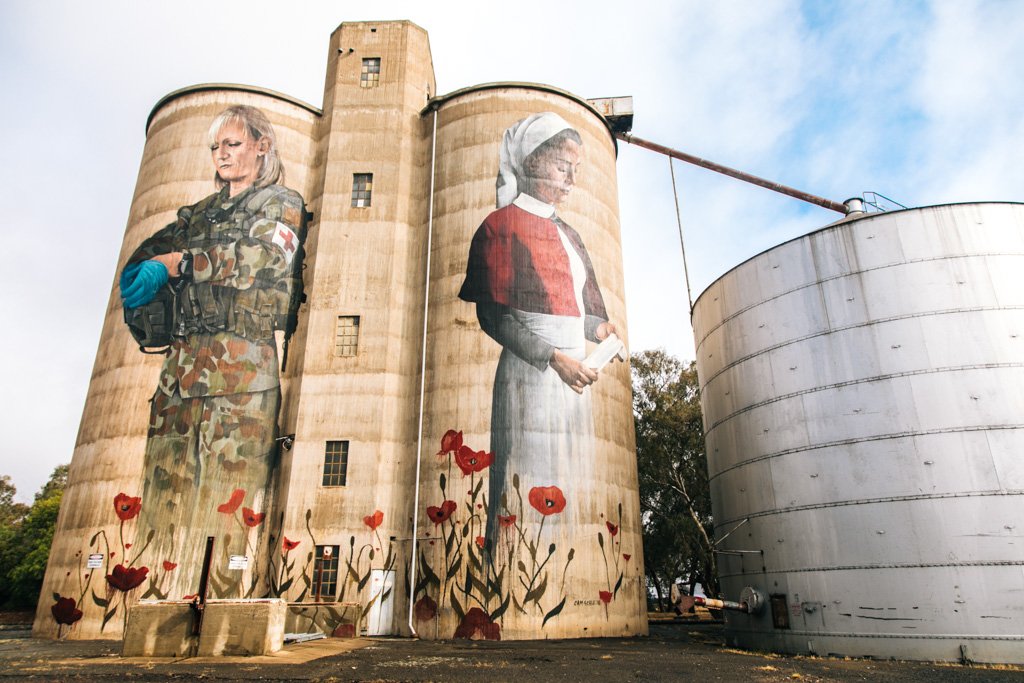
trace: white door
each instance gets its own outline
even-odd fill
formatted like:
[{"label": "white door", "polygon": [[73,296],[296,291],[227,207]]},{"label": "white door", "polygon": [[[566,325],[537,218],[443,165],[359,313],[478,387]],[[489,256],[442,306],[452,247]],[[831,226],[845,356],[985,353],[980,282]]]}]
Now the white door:
[{"label": "white door", "polygon": [[395,572],[378,569],[372,569],[369,595],[370,599],[376,598],[370,608],[366,620],[367,635],[371,636],[378,635],[390,635],[394,634],[393,614],[394,598],[393,590],[395,581]]}]

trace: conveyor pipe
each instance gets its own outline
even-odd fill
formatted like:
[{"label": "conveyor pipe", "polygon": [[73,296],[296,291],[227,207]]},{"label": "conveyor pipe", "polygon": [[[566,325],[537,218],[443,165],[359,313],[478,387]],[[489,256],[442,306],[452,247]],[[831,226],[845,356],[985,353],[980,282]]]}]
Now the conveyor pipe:
[{"label": "conveyor pipe", "polygon": [[774,191],[846,215],[855,210],[847,204],[821,197],[732,168],[652,142],[637,137],[628,132],[615,134],[618,139],[670,157]]}]

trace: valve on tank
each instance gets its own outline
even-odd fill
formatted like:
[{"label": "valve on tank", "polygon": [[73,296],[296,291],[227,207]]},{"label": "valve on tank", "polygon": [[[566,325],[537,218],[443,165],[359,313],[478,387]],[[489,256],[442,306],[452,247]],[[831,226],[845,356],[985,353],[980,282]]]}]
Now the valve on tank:
[{"label": "valve on tank", "polygon": [[748,586],[741,590],[739,602],[701,597],[694,598],[694,604],[713,609],[721,609],[744,612],[753,615],[759,614],[764,610],[765,602],[764,594],[756,588]]}]

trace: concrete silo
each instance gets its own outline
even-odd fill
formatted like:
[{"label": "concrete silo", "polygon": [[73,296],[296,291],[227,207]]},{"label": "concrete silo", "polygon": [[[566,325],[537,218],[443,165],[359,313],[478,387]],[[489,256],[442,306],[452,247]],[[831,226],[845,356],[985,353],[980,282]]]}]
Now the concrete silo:
[{"label": "concrete silo", "polygon": [[[302,277],[307,297],[285,355],[282,330],[277,328],[281,391],[270,480],[257,493],[229,484],[257,461],[195,446],[194,432],[213,422],[205,416],[190,423],[188,454],[161,474],[164,488],[188,490],[189,505],[156,505],[144,490],[148,411],[162,358],[140,354],[125,328],[118,284],[114,284],[34,630],[42,637],[121,638],[128,608],[146,598],[188,620],[184,598],[199,589],[206,535],[216,542],[209,567],[210,599],[272,598],[288,632],[320,632],[338,636],[418,633],[425,637],[536,638],[632,634],[646,632],[639,511],[628,366],[617,362],[602,369],[600,382],[583,390],[586,422],[562,433],[572,459],[537,452],[536,459],[560,470],[522,469],[520,499],[487,510],[488,476],[501,464],[488,461],[492,386],[501,349],[480,330],[473,305],[458,297],[473,234],[495,206],[495,175],[503,133],[515,122],[540,114],[556,116],[576,132],[586,165],[564,170],[574,194],[548,227],[572,273],[543,264],[544,278],[570,277],[575,298],[551,286],[562,306],[579,302],[580,352],[595,296],[603,299],[594,320],[614,321],[620,338],[626,335],[613,139],[604,118],[587,102],[553,87],[517,84],[479,86],[437,98],[427,33],[408,21],[343,23],[330,37],[323,109],[257,87],[217,85],[187,87],[162,98],[153,111],[117,272],[140,243],[175,218],[175,211],[213,192],[208,129],[215,114],[234,104],[262,109],[275,129],[289,187],[302,195],[309,210]],[[176,544],[174,558],[152,552],[139,521],[155,514],[172,535],[183,536],[175,508],[201,507],[209,526]],[[219,487],[204,488],[187,469],[220,472]],[[267,250],[274,237],[249,233],[232,240],[251,239]],[[191,647],[188,636],[161,653],[177,655]],[[247,540],[244,552],[224,550],[241,535]],[[546,404],[529,395],[536,415],[548,415]]]},{"label": "concrete silo", "polygon": [[[69,634],[76,638],[118,638],[123,628],[126,609],[135,597],[109,586],[105,576],[129,572],[128,581],[144,578],[147,584],[166,572],[165,591],[173,577],[160,564],[173,558],[143,556],[146,537],[138,537],[138,509],[117,510],[118,501],[142,497],[142,454],[145,450],[149,405],[163,357],[142,354],[127,330],[115,276],[69,474],[69,485],[63,500],[34,629],[36,636],[56,636],[60,625],[54,623],[54,595],[75,600],[82,613]],[[262,109],[274,127],[289,186],[308,196],[308,166],[318,109],[278,93],[254,87],[212,84],[178,90],[164,97],[154,108],[146,126],[146,141],[118,264],[119,268],[141,241],[175,219],[176,210],[212,192],[213,186],[207,131],[213,118],[231,104],[246,104]],[[183,561],[180,574],[189,585],[197,567]],[[204,539],[196,540],[197,552],[201,554]]]},{"label": "concrete silo", "polygon": [[747,586],[763,596],[763,609],[754,614],[726,613],[729,644],[784,652],[987,662],[1024,663],[1024,540],[1024,420],[1024,205],[1001,203],[940,206],[869,215],[859,214],[764,252],[723,275],[697,299],[693,316],[723,592],[734,601]]},{"label": "concrete silo", "polygon": [[[585,426],[560,423],[565,405],[537,393],[507,400],[503,392],[516,392],[516,386],[500,387],[503,347],[482,330],[469,289],[471,249],[496,219],[496,182],[503,145],[514,128],[545,116],[577,131],[583,156],[570,196],[557,207],[557,219],[574,228],[590,259],[609,319],[625,334],[625,312],[615,170],[616,145],[605,121],[586,101],[549,86],[509,83],[473,87],[433,100],[429,116],[436,116],[436,142],[423,430],[419,495],[416,603],[414,623],[423,637],[452,637],[473,620],[466,613],[475,606],[481,634],[509,639],[603,636],[646,633],[645,597],[629,375],[626,363],[614,363],[601,370],[599,382],[583,391]],[[546,435],[526,442],[539,445],[535,454],[503,453],[497,435],[500,411],[515,411],[513,422]],[[488,464],[477,470],[453,465],[452,438],[464,452],[481,452]],[[518,262],[517,250],[530,251],[535,263],[540,250],[519,232],[499,258]],[[542,489],[560,498],[552,509],[536,505]],[[522,371],[531,376],[555,371],[540,368]]]}]

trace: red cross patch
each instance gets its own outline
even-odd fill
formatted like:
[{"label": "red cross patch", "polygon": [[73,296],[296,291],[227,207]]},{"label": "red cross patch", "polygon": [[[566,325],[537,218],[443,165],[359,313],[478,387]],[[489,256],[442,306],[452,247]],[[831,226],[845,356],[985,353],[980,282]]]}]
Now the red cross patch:
[{"label": "red cross patch", "polygon": [[287,261],[290,264],[299,245],[299,241],[297,235],[285,224],[278,222],[275,227],[272,242],[280,247],[284,253]]}]

